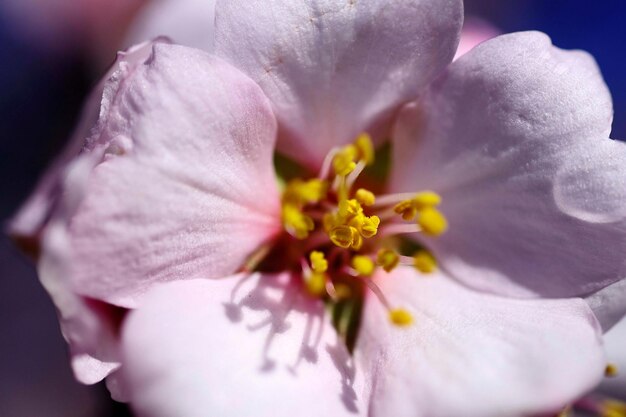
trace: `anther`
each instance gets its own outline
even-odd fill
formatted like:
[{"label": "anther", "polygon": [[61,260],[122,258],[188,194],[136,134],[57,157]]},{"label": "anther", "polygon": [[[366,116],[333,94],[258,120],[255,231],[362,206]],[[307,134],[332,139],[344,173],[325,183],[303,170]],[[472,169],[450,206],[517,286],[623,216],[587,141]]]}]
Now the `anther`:
[{"label": "anther", "polygon": [[387,272],[391,272],[399,264],[400,258],[395,252],[389,249],[382,249],[378,251],[377,256],[376,263],[383,268]]},{"label": "anther", "polygon": [[353,241],[351,246],[351,250],[352,249],[356,251],[360,250],[363,244],[363,239],[361,235],[357,230],[353,237]]},{"label": "anther", "polygon": [[371,258],[367,256],[363,255],[357,255],[352,258],[351,263],[352,268],[361,276],[367,277],[371,276],[375,269],[375,265]]},{"label": "anther", "polygon": [[363,206],[371,206],[376,203],[375,202],[375,195],[370,191],[363,188],[359,188],[356,192],[355,195],[355,199]]},{"label": "anther", "polygon": [[626,403],[620,401],[614,400],[604,400],[601,405],[600,410],[600,417],[626,417]]},{"label": "anther", "polygon": [[360,215],[363,211],[362,207],[356,199],[350,199],[348,200],[343,200],[339,202],[339,206],[338,211],[339,216],[344,219],[348,219],[353,216]]},{"label": "anther", "polygon": [[424,250],[420,250],[414,254],[413,259],[413,264],[416,269],[421,272],[427,274],[431,273],[435,271],[437,267],[437,262],[433,255],[428,251]]},{"label": "anther", "polygon": [[432,191],[424,191],[417,194],[413,197],[412,201],[415,207],[419,210],[428,207],[436,207],[441,203],[441,199],[440,195]]},{"label": "anther", "polygon": [[305,239],[314,228],[314,222],[310,217],[302,213],[298,207],[290,204],[284,204],[282,208],[282,217],[285,227],[292,235],[298,239]]},{"label": "anther", "polygon": [[313,271],[308,277],[305,282],[306,288],[309,294],[316,297],[320,297],[326,294],[326,277],[325,273]]},{"label": "anther", "polygon": [[392,323],[399,326],[408,326],[413,322],[413,318],[411,314],[406,310],[402,308],[392,308],[391,305],[385,296],[382,291],[375,282],[371,279],[362,280],[366,285],[378,299],[389,314],[389,318]]},{"label": "anther", "polygon": [[326,182],[319,179],[313,179],[305,182],[301,180],[297,179],[289,183],[285,195],[285,199],[289,199],[290,195],[292,195],[298,199],[301,203],[317,203],[326,197],[327,190],[328,186]]},{"label": "anther", "polygon": [[610,363],[606,365],[605,372],[605,376],[608,377],[616,377],[618,374],[618,369],[617,365],[613,364],[614,363]]},{"label": "anther", "polygon": [[335,245],[346,249],[355,246],[356,240],[360,240],[360,236],[358,230],[351,226],[342,225],[334,227],[330,232],[329,236],[331,240]]},{"label": "anther", "polygon": [[357,155],[357,148],[353,145],[347,145],[337,152],[333,159],[333,168],[336,175],[341,176],[345,176],[352,172],[356,166],[355,159]]},{"label": "anther", "polygon": [[389,318],[392,323],[400,327],[410,326],[413,322],[413,318],[411,314],[407,310],[399,308],[389,310]]},{"label": "anther", "polygon": [[332,213],[326,213],[323,217],[322,221],[324,229],[326,233],[330,234],[330,231],[334,228],[341,225],[342,224],[337,218],[337,216]]},{"label": "anther", "polygon": [[412,200],[404,200],[394,206],[394,212],[401,215],[404,221],[410,221],[414,219],[417,214],[417,210],[414,205]]},{"label": "anther", "polygon": [[328,263],[325,258],[324,253],[317,251],[312,251],[309,256],[311,264],[313,271],[320,273],[326,272],[328,268]]},{"label": "anther", "polygon": [[374,161],[375,152],[374,154],[374,147],[370,135],[366,133],[362,133],[356,138],[354,145],[357,151],[357,155],[356,155],[359,160],[364,161],[367,165],[371,165]]},{"label": "anther", "polygon": [[363,216],[360,222],[358,229],[361,235],[365,238],[370,238],[376,235],[378,228],[380,224],[380,217],[374,215],[370,217]]},{"label": "anther", "polygon": [[417,223],[425,234],[432,236],[439,236],[447,230],[448,225],[447,221],[445,217],[440,211],[435,208],[431,207],[426,207],[420,211],[418,216]]}]

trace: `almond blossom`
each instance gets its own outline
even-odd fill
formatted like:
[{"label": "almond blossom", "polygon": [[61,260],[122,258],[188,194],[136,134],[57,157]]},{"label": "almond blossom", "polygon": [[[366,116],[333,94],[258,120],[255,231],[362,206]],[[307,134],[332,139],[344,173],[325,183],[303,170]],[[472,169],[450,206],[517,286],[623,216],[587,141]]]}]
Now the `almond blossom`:
[{"label": "almond blossom", "polygon": [[[452,63],[462,25],[462,4],[459,0],[347,1],[228,0],[216,3],[214,54],[157,40],[122,53],[89,104],[72,143],[13,221],[12,234],[38,257],[39,276],[56,303],[77,378],[88,383],[107,377],[112,394],[145,416],[262,415],[518,416],[558,411],[599,383],[607,365],[602,344],[602,325],[623,313],[612,302],[626,274],[623,255],[626,244],[626,148],[609,137],[612,114],[611,98],[593,59],[586,52],[558,50],[542,33],[528,32],[500,36],[483,43]],[[582,298],[602,290],[595,303]]]}]

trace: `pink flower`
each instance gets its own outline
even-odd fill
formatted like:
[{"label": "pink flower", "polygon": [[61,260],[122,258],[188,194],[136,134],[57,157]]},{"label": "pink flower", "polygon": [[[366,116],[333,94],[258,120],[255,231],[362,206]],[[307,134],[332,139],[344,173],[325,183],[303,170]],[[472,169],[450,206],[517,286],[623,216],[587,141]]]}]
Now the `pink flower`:
[{"label": "pink flower", "polygon": [[[13,222],[13,235],[39,249],[39,273],[59,309],[62,329],[70,344],[77,378],[90,383],[106,376],[115,398],[128,399],[141,416],[249,415],[510,416],[556,411],[600,382],[605,368],[601,326],[619,313],[612,302],[586,302],[581,297],[601,290],[612,301],[624,276],[626,178],[623,143],[608,140],[612,115],[611,99],[594,61],[586,53],[557,50],[543,34],[531,32],[501,36],[481,44],[452,64],[462,23],[462,3],[456,0],[311,2],[230,0],[217,3],[214,55],[160,42],[139,46],[122,55],[95,96],[100,98],[99,111],[90,105],[72,147],[51,171]],[[370,136],[377,145],[390,135],[393,146],[388,181],[382,185],[373,170],[358,173],[373,162]],[[274,144],[280,152],[299,162],[303,175],[278,191],[273,166]],[[398,236],[413,231],[412,241]]]}]

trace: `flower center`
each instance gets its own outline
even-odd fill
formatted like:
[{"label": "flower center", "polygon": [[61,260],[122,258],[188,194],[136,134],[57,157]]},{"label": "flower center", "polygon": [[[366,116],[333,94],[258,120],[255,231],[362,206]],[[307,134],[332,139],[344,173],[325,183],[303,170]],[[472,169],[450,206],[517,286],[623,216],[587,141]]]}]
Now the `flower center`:
[{"label": "flower center", "polygon": [[296,178],[286,183],[282,196],[282,220],[286,234],[274,249],[283,261],[302,278],[303,286],[311,296],[322,298],[335,306],[346,300],[361,300],[367,291],[373,293],[388,310],[390,322],[399,326],[411,325],[413,318],[405,308],[391,305],[381,290],[371,278],[380,268],[388,273],[399,265],[411,265],[424,274],[432,273],[438,265],[430,250],[402,237],[409,233],[421,233],[433,237],[441,235],[447,228],[446,218],[438,208],[442,198],[434,191],[383,195],[377,196],[366,187],[359,187],[361,173],[375,162],[374,148],[369,135],[363,133],[351,144],[331,150],[325,159],[318,176],[307,180]]}]

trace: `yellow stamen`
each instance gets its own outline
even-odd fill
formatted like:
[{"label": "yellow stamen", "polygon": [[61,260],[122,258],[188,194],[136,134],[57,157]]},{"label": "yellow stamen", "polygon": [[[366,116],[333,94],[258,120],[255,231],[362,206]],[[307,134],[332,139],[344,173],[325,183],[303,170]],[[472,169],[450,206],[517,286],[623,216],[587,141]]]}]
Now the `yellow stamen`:
[{"label": "yellow stamen", "polygon": [[410,326],[413,322],[413,318],[411,314],[407,310],[400,308],[396,308],[398,309],[393,309],[389,311],[389,317],[391,322],[400,327]]},{"label": "yellow stamen", "polygon": [[343,248],[349,248],[355,246],[355,243],[357,243],[357,239],[361,241],[359,233],[357,229],[350,226],[342,225],[333,228],[330,232],[329,236],[332,242],[336,245]]},{"label": "yellow stamen", "polygon": [[357,151],[357,159],[364,161],[366,165],[370,165],[374,162],[374,158],[375,154],[374,151],[374,147],[370,135],[366,133],[362,133],[356,138],[354,145]]},{"label": "yellow stamen", "polygon": [[342,225],[342,222],[332,213],[326,213],[323,217],[322,223],[323,223],[324,230],[328,233],[335,227]]},{"label": "yellow stamen", "polygon": [[357,255],[352,258],[351,263],[353,269],[357,271],[359,275],[367,277],[372,275],[375,269],[375,265],[371,258],[367,256],[361,255]]},{"label": "yellow stamen", "polygon": [[347,145],[337,152],[337,153],[333,159],[333,168],[336,175],[341,176],[345,176],[354,170],[356,166],[355,159],[357,155],[357,148],[353,145]]},{"label": "yellow stamen", "polygon": [[355,194],[355,198],[361,205],[366,206],[371,206],[376,203],[375,202],[375,195],[370,191],[363,188],[359,188],[356,192]]},{"label": "yellow stamen", "polygon": [[369,238],[373,237],[377,233],[380,222],[380,218],[375,215],[370,217],[366,217],[364,216],[358,228],[357,228],[362,236],[365,238]]},{"label": "yellow stamen", "polygon": [[319,273],[323,273],[327,271],[328,267],[328,263],[325,258],[324,253],[317,251],[312,251],[309,256],[312,268],[315,272]]},{"label": "yellow stamen", "polygon": [[418,212],[427,209],[432,209],[441,203],[441,197],[437,193],[430,191],[426,191],[416,194],[412,199],[404,200],[394,206],[394,210],[398,215],[399,213],[406,222],[414,219]]},{"label": "yellow stamen", "polygon": [[[406,193],[375,197],[374,193],[364,188],[354,191],[359,176],[375,159],[373,143],[369,135],[365,132],[356,138],[353,143],[331,151],[326,158],[319,177],[311,180],[294,179],[285,184],[282,196],[282,218],[286,231],[298,239],[306,239],[316,227],[324,230],[327,237],[316,231],[310,243],[295,246],[297,251],[307,248],[308,258],[301,258],[303,286],[311,296],[327,298],[332,302],[362,295],[352,293],[356,287],[349,287],[344,281],[348,275],[363,277],[357,284],[360,291],[363,284],[377,296],[389,314],[390,321],[397,326],[407,326],[413,323],[413,315],[405,309],[392,307],[374,280],[365,278],[373,276],[379,266],[389,273],[401,263],[410,264],[412,259],[389,249],[380,249],[375,258],[371,252],[380,246],[376,243],[364,245],[365,240],[380,235],[420,232],[432,236],[438,236],[447,229],[447,219],[438,209],[442,197],[431,190],[414,194]],[[415,268],[424,273],[432,273],[438,266],[432,252],[421,250],[414,254],[412,261]],[[329,262],[322,251],[313,249],[322,247],[333,252],[333,264],[329,273]],[[397,203],[392,209],[410,224],[397,222],[389,206]],[[327,248],[328,238],[336,246],[353,252]],[[384,229],[378,230],[384,221]],[[334,176],[330,172],[332,166]]]},{"label": "yellow stamen", "polygon": [[363,244],[363,239],[361,235],[357,230],[353,228],[356,232],[353,237],[353,240],[351,248],[352,249],[356,251],[360,250]]},{"label": "yellow stamen", "polygon": [[313,179],[305,182],[299,179],[295,179],[288,184],[283,199],[285,201],[293,201],[302,204],[306,204],[317,203],[326,197],[328,185],[326,182],[319,179]]},{"label": "yellow stamen", "polygon": [[342,219],[347,220],[354,216],[361,214],[363,211],[362,207],[356,199],[350,199],[348,200],[343,200],[339,202],[338,214]]},{"label": "yellow stamen", "polygon": [[601,406],[600,415],[602,417],[626,417],[626,403],[620,401],[614,400],[604,400]]},{"label": "yellow stamen", "polygon": [[426,274],[431,273],[435,271],[437,267],[437,262],[433,255],[428,251],[424,250],[420,250],[414,254],[413,259],[415,268],[421,272]]},{"label": "yellow stamen", "polygon": [[448,226],[447,221],[445,217],[440,211],[435,208],[431,207],[426,207],[419,212],[417,223],[421,228],[424,233],[431,236],[438,236],[445,232]]},{"label": "yellow stamen", "polygon": [[299,208],[291,204],[283,204],[282,211],[282,219],[286,229],[298,239],[305,239],[314,228],[314,222],[310,217],[302,213]]},{"label": "yellow stamen", "polygon": [[416,209],[420,210],[427,207],[436,207],[441,203],[441,199],[440,195],[432,191],[425,191],[417,194],[412,200],[413,204]]},{"label": "yellow stamen", "polygon": [[380,249],[377,254],[377,259],[376,263],[383,268],[386,272],[390,272],[399,264],[400,258],[394,251],[387,249]]},{"label": "yellow stamen", "polygon": [[394,208],[394,212],[402,216],[403,220],[408,221],[413,220],[417,214],[417,210],[414,206],[412,200],[405,200],[395,205]]},{"label": "yellow stamen", "polygon": [[326,275],[323,273],[313,271],[305,282],[306,288],[309,294],[313,296],[318,297],[323,296],[326,292]]},{"label": "yellow stamen", "polygon": [[605,372],[605,376],[608,377],[616,377],[618,374],[618,369],[617,365],[610,363],[606,365]]}]

